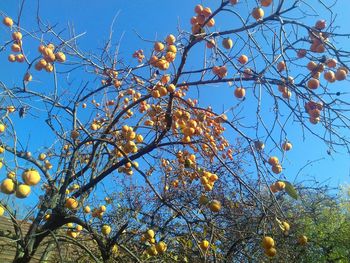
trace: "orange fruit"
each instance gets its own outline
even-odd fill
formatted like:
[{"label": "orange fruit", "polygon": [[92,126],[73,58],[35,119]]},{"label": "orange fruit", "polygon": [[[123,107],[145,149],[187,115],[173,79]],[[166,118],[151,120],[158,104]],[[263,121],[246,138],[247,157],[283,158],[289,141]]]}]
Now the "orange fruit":
[{"label": "orange fruit", "polygon": [[257,7],[253,9],[251,15],[252,13],[253,18],[255,18],[257,20],[261,20],[264,16],[264,10],[261,8]]}]

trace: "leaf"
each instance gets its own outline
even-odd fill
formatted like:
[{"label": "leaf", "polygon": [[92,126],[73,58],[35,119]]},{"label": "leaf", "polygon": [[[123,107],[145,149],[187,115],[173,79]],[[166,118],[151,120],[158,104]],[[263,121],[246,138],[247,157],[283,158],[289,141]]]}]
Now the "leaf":
[{"label": "leaf", "polygon": [[296,190],[293,185],[289,182],[287,181],[283,181],[285,184],[285,190],[288,195],[297,200],[298,198],[298,194]]}]

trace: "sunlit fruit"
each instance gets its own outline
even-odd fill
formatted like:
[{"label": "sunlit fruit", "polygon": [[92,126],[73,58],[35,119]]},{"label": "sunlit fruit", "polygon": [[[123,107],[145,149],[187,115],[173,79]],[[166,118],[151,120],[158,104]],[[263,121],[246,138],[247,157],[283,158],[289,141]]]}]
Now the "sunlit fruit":
[{"label": "sunlit fruit", "polygon": [[111,227],[108,225],[103,225],[101,230],[102,234],[106,236],[110,234],[111,230]]},{"label": "sunlit fruit", "polygon": [[16,60],[16,56],[14,54],[10,54],[8,57],[8,61],[11,62],[15,62]]},{"label": "sunlit fruit", "polygon": [[164,50],[165,47],[163,43],[159,42],[156,42],[154,45],[154,49],[156,52],[160,52]]},{"label": "sunlit fruit", "polygon": [[12,19],[9,17],[5,17],[3,20],[3,24],[9,27],[12,27],[14,23]]},{"label": "sunlit fruit", "polygon": [[168,45],[171,45],[175,43],[176,39],[176,37],[174,35],[170,34],[166,37],[166,40],[165,40]]},{"label": "sunlit fruit", "polygon": [[245,64],[248,62],[248,57],[245,55],[241,55],[238,59],[239,62],[244,65]]},{"label": "sunlit fruit", "polygon": [[228,38],[224,38],[222,42],[223,47],[226,49],[231,49],[233,47],[233,43],[232,39]]},{"label": "sunlit fruit", "polygon": [[91,212],[91,208],[89,206],[85,206],[84,209],[84,213],[90,213]]},{"label": "sunlit fruit", "polygon": [[264,10],[261,8],[257,7],[255,8],[254,8],[251,14],[252,14],[253,18],[255,18],[257,20],[261,20],[264,16]]},{"label": "sunlit fruit", "polygon": [[283,221],[282,224],[283,230],[287,232],[288,231],[290,230],[290,226],[288,222]]},{"label": "sunlit fruit", "polygon": [[62,63],[66,61],[66,55],[62,52],[57,52],[55,55],[55,57],[57,61]]},{"label": "sunlit fruit", "polygon": [[0,205],[0,216],[4,216],[3,215],[5,211],[4,207]]},{"label": "sunlit fruit", "polygon": [[200,248],[205,251],[208,249],[210,244],[208,240],[202,240],[200,243]]},{"label": "sunlit fruit", "polygon": [[40,153],[42,154],[39,154],[38,158],[40,161],[44,161],[46,158],[46,154],[44,153]]},{"label": "sunlit fruit", "polygon": [[67,200],[66,198],[65,207],[71,210],[73,210],[77,209],[79,205],[78,201],[74,198],[68,198]]},{"label": "sunlit fruit", "polygon": [[279,160],[276,156],[272,156],[268,159],[268,163],[273,166],[278,165],[279,164]]},{"label": "sunlit fruit", "polygon": [[23,181],[28,185],[32,186],[37,185],[40,181],[40,175],[38,171],[34,169],[28,169],[23,172],[22,177]]},{"label": "sunlit fruit", "polygon": [[212,200],[209,204],[209,208],[212,212],[216,213],[220,211],[221,209],[221,202],[217,200]]},{"label": "sunlit fruit", "polygon": [[12,36],[13,40],[18,41],[20,41],[22,38],[22,33],[18,31],[14,32],[13,31]]},{"label": "sunlit fruit", "polygon": [[288,151],[292,149],[292,144],[289,142],[284,142],[282,145],[282,149],[286,151]]},{"label": "sunlit fruit", "polygon": [[160,242],[159,243],[155,245],[157,252],[160,254],[165,252],[167,248],[167,244],[166,246],[165,242],[162,241]]},{"label": "sunlit fruit", "polygon": [[273,247],[270,248],[265,250],[265,254],[269,257],[273,257],[277,254],[277,250]]},{"label": "sunlit fruit", "polygon": [[1,188],[1,192],[5,194],[11,194],[15,192],[15,184],[13,180],[11,179],[7,178],[3,180],[0,187]]},{"label": "sunlit fruit", "polygon": [[263,248],[268,249],[269,249],[275,246],[275,243],[272,237],[268,236],[265,236],[262,241],[262,244]]},{"label": "sunlit fruit", "polygon": [[234,92],[235,97],[240,99],[244,97],[245,97],[246,92],[244,88],[242,87],[237,87]]},{"label": "sunlit fruit", "polygon": [[158,253],[155,245],[153,245],[147,248],[147,252],[150,256],[154,256],[158,255]]},{"label": "sunlit fruit", "polygon": [[21,184],[17,186],[15,195],[16,195],[17,198],[25,198],[30,194],[31,190],[30,186],[25,184]]},{"label": "sunlit fruit", "polygon": [[278,164],[277,165],[273,165],[272,168],[272,172],[276,174],[280,174],[282,171],[282,166]]},{"label": "sunlit fruit", "polygon": [[149,239],[150,239],[154,238],[155,234],[155,233],[152,229],[148,229],[145,234],[145,236]]},{"label": "sunlit fruit", "polygon": [[286,184],[285,183],[281,181],[278,181],[274,184],[276,188],[278,191],[281,191],[285,188]]}]

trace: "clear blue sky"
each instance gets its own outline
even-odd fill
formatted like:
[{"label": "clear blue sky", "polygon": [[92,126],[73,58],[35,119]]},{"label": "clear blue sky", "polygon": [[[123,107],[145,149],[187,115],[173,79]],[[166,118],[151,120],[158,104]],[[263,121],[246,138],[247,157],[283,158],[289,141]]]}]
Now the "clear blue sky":
[{"label": "clear blue sky", "polygon": [[[135,64],[131,57],[133,52],[138,49],[144,49],[146,54],[150,52],[152,45],[144,42],[136,36],[135,31],[148,40],[162,40],[167,34],[172,33],[176,34],[178,26],[190,30],[189,20],[193,13],[193,8],[197,1],[190,0],[170,1],[148,0],[144,1],[138,0],[108,0],[96,2],[92,0],[80,1],[62,0],[60,1],[40,1],[40,12],[43,20],[56,25],[60,29],[64,28],[69,24],[74,26],[76,33],[87,32],[79,41],[82,50],[91,51],[102,48],[109,34],[110,26],[114,16],[118,14],[113,28],[114,34],[113,41],[120,44],[120,57]],[[293,150],[288,153],[284,166],[284,173],[288,180],[293,180],[298,170],[311,160],[323,159],[305,169],[299,176],[299,180],[308,175],[316,177],[321,181],[331,178],[329,184],[334,185],[350,181],[349,177],[350,169],[350,158],[344,151],[330,156],[326,155],[327,145],[307,134],[306,140],[302,141],[300,127],[291,126],[288,137],[293,143]],[[22,136],[24,144],[30,136],[31,141],[28,148],[34,152],[43,145],[49,145],[52,139],[44,129],[37,129],[45,124],[41,122],[34,124],[31,118],[20,120],[16,117],[13,118],[17,122],[19,136]],[[226,109],[233,106],[238,102],[233,96],[233,90],[226,85],[219,87],[207,87],[200,90],[200,102],[204,105],[212,104],[217,109]],[[20,83],[23,67],[5,62],[8,52],[1,52],[0,59],[2,64],[6,63],[6,67],[1,69],[1,80],[9,84]],[[339,0],[334,9],[334,14],[337,14],[337,22],[340,27],[338,32],[350,32],[350,20],[349,16],[350,8],[347,0]],[[30,29],[34,28],[37,1],[27,0],[21,23],[25,28]],[[9,0],[1,0],[0,5],[0,10],[13,17],[17,16],[19,8],[19,1]],[[1,26],[0,33],[0,40],[3,44],[8,38],[5,28]],[[334,89],[341,90],[350,86],[348,82],[335,84]],[[219,1],[203,1],[204,5],[208,5],[214,10]],[[234,26],[234,21],[218,21],[219,27],[226,28],[229,22]],[[237,8],[244,11],[247,5],[241,3]],[[191,59],[202,61],[198,53]],[[45,77],[41,75],[37,83],[45,82]],[[337,45],[349,47],[349,41]],[[314,24],[314,20],[310,20],[310,24]],[[245,107],[249,107],[249,99]],[[64,86],[64,81],[59,84]],[[31,127],[28,132],[27,126]],[[215,98],[213,92],[215,88]]]}]

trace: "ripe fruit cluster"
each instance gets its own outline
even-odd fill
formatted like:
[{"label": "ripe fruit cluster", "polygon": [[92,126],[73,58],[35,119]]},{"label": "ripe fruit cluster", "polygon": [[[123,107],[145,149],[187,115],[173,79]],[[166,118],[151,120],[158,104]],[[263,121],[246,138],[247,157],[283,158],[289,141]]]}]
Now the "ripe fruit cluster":
[{"label": "ripe fruit cluster", "polygon": [[272,166],[272,172],[276,174],[278,174],[282,172],[282,167],[279,162],[279,159],[275,156],[273,156],[268,159],[268,163]]},{"label": "ripe fruit cluster", "polygon": [[177,48],[175,44],[176,40],[175,36],[171,34],[167,36],[165,40],[165,44],[162,42],[156,42],[154,45],[154,55],[152,55],[149,61],[150,65],[157,68],[161,70],[167,70],[169,67],[171,62],[174,62],[176,58],[177,52]]},{"label": "ripe fruit cluster", "polygon": [[22,179],[24,183],[20,183],[16,178],[16,174],[14,172],[10,172],[7,174],[7,178],[3,180],[0,186],[1,192],[8,195],[15,193],[16,197],[21,199],[25,198],[30,195],[31,190],[31,186],[33,186],[37,185],[40,181],[40,175],[38,171],[34,169],[27,169],[29,170],[25,170],[22,174]]},{"label": "ripe fruit cluster", "polygon": [[278,85],[278,91],[281,92],[282,97],[286,99],[290,99],[292,95],[291,91],[288,87],[289,85],[293,85],[294,83],[294,79],[290,76],[286,79],[281,79],[282,83]]},{"label": "ripe fruit cluster", "polygon": [[262,241],[262,246],[264,249],[265,254],[270,257],[274,257],[276,255],[277,251],[275,247],[275,242],[272,237],[266,236],[265,236]]},{"label": "ripe fruit cluster", "polygon": [[35,65],[35,69],[39,71],[45,69],[46,72],[52,72],[54,68],[53,63],[56,61],[62,63],[66,61],[66,55],[62,52],[60,51],[56,53],[54,53],[56,48],[55,48],[54,44],[51,43],[46,46],[42,44],[38,47],[38,51],[41,53],[42,57],[43,58],[39,59]]},{"label": "ripe fruit cluster", "polygon": [[227,67],[225,66],[214,66],[212,69],[213,74],[219,77],[220,78],[225,78],[223,77],[227,76]]},{"label": "ripe fruit cluster", "polygon": [[270,186],[270,189],[272,193],[275,193],[281,191],[286,187],[285,183],[281,181],[278,181],[276,182]]},{"label": "ripe fruit cluster", "polygon": [[75,225],[72,223],[67,223],[66,225],[67,229],[67,233],[66,231],[67,236],[68,236],[74,239],[78,237],[80,233],[83,229],[83,227],[82,226],[77,224],[77,225],[73,226]]},{"label": "ripe fruit cluster", "polygon": [[321,112],[323,109],[323,103],[321,102],[308,101],[305,105],[305,109],[306,111],[309,115],[309,119],[310,123],[315,124],[319,123],[320,122],[320,118]]},{"label": "ripe fruit cluster", "polygon": [[204,26],[211,27],[215,26],[215,22],[214,18],[209,18],[212,14],[211,8],[207,7],[203,7],[203,6],[199,4],[195,6],[194,10],[197,16],[193,16],[190,21],[192,26],[192,34],[196,35],[204,32]]}]

